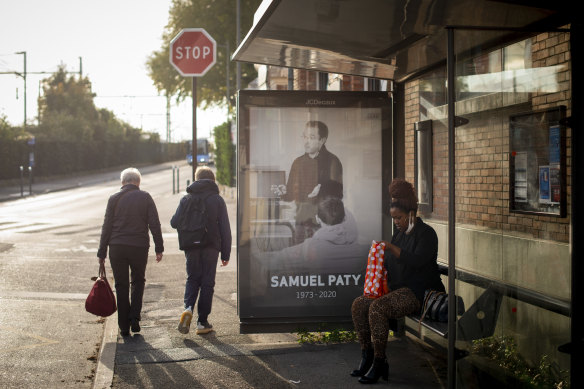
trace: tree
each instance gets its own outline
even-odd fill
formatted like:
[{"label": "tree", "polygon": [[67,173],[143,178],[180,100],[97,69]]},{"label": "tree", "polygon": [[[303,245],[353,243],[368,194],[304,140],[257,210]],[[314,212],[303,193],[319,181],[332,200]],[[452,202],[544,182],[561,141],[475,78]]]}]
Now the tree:
[{"label": "tree", "polygon": [[15,127],[11,126],[7,119],[5,115],[0,115],[0,142],[4,141],[8,141],[17,140],[25,137],[26,134],[22,128],[23,127]]},{"label": "tree", "polygon": [[215,162],[217,171],[216,177],[218,182],[224,185],[233,186],[235,174],[234,168],[235,164],[235,146],[231,140],[230,122],[226,122],[212,129],[215,142],[216,152]]},{"label": "tree", "polygon": [[98,112],[93,101],[94,95],[91,90],[91,83],[87,77],[78,79],[68,74],[64,65],[60,65],[57,71],[48,78],[43,80],[43,95],[38,99],[39,109],[39,127],[36,135],[41,138],[80,141],[93,139],[93,124],[98,120]]},{"label": "tree", "polygon": [[[226,65],[229,60],[230,101],[233,101],[236,91],[236,64],[230,61],[230,57],[236,48],[236,4],[234,0],[173,0],[169,13],[169,22],[163,33],[163,45],[161,49],[152,53],[147,62],[148,73],[159,92],[167,96],[176,96],[177,103],[192,95],[192,83],[190,78],[181,76],[169,62],[169,53],[170,41],[184,28],[196,27],[203,28],[217,41],[217,62],[205,75],[197,80],[197,92],[198,102],[204,109],[210,105],[226,105],[227,84],[226,86],[227,72]],[[262,0],[240,0],[241,22],[242,35],[251,26],[254,13]],[[252,64],[241,64],[241,85],[246,85],[256,78],[257,74]],[[226,52],[226,43],[229,43],[229,56]]]},{"label": "tree", "polygon": [[132,141],[137,142],[143,140],[141,130],[134,127],[116,118],[113,112],[106,109],[99,109],[95,106],[91,83],[87,77],[79,78],[68,74],[62,64],[55,73],[43,81],[43,96],[39,97],[39,127],[34,131],[36,136],[41,139],[62,140],[79,142],[84,141]]},{"label": "tree", "polygon": [[85,117],[88,119],[95,119],[97,116],[97,110],[92,99],[96,96],[91,90],[91,83],[87,77],[77,79],[73,76],[69,75],[62,63],[54,74],[47,79],[43,80],[43,95],[39,99],[40,115],[42,120],[44,116],[56,113],[60,113],[70,115],[74,117]]}]

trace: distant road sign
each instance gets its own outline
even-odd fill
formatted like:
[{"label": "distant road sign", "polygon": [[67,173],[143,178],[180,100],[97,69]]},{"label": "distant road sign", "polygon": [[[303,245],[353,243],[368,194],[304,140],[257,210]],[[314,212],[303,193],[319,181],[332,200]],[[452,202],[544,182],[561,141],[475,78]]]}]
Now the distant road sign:
[{"label": "distant road sign", "polygon": [[202,76],[216,63],[216,42],[203,28],[188,28],[183,30],[170,42],[170,62],[182,76],[188,76],[193,77]]}]

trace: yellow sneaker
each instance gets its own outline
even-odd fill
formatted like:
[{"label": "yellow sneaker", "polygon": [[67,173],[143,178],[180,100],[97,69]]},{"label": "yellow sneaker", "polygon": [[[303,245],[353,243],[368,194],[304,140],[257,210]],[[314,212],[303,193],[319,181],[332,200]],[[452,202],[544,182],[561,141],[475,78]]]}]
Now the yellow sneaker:
[{"label": "yellow sneaker", "polygon": [[178,330],[180,333],[187,334],[189,331],[193,314],[191,310],[190,309],[186,309],[181,315],[180,320],[178,326]]}]

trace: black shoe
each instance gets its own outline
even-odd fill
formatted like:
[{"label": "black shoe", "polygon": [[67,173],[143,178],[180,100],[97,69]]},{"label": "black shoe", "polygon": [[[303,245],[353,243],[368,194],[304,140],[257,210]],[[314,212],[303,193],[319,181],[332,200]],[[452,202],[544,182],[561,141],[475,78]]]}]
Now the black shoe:
[{"label": "black shoe", "polygon": [[372,384],[377,382],[381,376],[385,381],[388,381],[388,374],[389,368],[387,360],[384,358],[375,358],[373,364],[371,368],[366,375],[362,376],[359,380],[360,383],[365,384]]},{"label": "black shoe", "polygon": [[136,333],[140,332],[141,328],[139,324],[139,320],[137,319],[131,319],[131,331],[135,333]]},{"label": "black shoe", "polygon": [[210,332],[214,331],[213,326],[206,320],[202,322],[200,321],[197,322],[195,334],[206,334]]},{"label": "black shoe", "polygon": [[373,350],[371,349],[365,349],[363,350],[362,351],[362,358],[359,365],[359,368],[351,372],[350,375],[356,377],[360,377],[366,374],[370,368],[373,363],[374,357]]},{"label": "black shoe", "polygon": [[120,332],[121,336],[126,337],[130,335],[130,334],[129,330],[121,330]]}]

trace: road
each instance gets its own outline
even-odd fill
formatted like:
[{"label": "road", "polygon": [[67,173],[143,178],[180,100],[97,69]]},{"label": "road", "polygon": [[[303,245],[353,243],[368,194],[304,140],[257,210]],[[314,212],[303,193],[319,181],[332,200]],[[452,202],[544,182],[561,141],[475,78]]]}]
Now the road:
[{"label": "road", "polygon": [[[91,388],[96,367],[96,361],[103,334],[104,320],[86,312],[84,308],[85,299],[93,284],[90,278],[96,275],[98,268],[96,255],[107,197],[121,187],[118,180],[7,202],[0,205],[0,387],[30,387]],[[165,240],[166,258],[181,255],[176,242],[176,233],[168,224],[181,196],[172,192],[172,171],[165,170],[143,175],[141,189],[148,191],[157,204]],[[156,265],[151,249],[148,271],[156,271]],[[180,170],[185,182],[190,173],[190,167]],[[111,281],[112,274],[108,264],[107,273]]]}]

